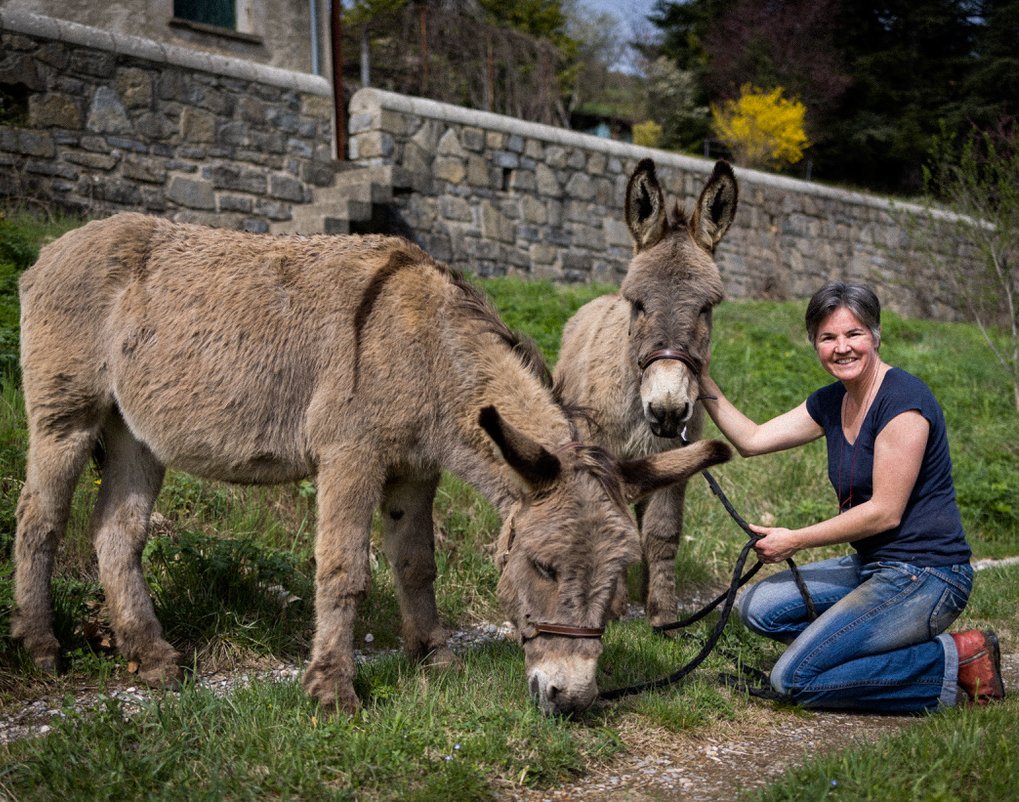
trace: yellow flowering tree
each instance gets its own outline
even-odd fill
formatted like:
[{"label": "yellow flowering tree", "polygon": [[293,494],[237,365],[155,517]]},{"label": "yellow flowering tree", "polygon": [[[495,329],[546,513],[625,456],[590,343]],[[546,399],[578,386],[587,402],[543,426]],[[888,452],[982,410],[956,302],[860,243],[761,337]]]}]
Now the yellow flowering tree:
[{"label": "yellow flowering tree", "polygon": [[738,164],[750,167],[770,167],[776,169],[799,162],[803,157],[804,150],[811,145],[804,129],[806,107],[798,100],[784,98],[781,86],[768,91],[744,83],[738,98],[724,101],[720,104],[711,106],[712,126],[716,137],[729,148]]},{"label": "yellow flowering tree", "polygon": [[660,147],[662,139],[663,127],[652,119],[632,125],[632,139],[634,144],[647,147],[654,148]]}]

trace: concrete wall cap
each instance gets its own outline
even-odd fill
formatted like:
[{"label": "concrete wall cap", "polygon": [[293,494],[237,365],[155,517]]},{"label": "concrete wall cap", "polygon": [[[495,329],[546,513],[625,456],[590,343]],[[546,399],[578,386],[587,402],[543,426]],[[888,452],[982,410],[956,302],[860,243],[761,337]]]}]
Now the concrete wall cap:
[{"label": "concrete wall cap", "polygon": [[[576,147],[625,159],[653,158],[658,165],[710,175],[714,160],[654,149],[599,137],[549,125],[531,122],[488,112],[473,110],[424,98],[409,96],[369,87],[358,90],[350,100],[351,113],[370,113],[374,110],[389,110],[454,124],[471,126],[518,135],[559,145]],[[886,211],[897,209],[929,214],[929,210],[915,204],[906,203],[750,169],[736,167],[738,177],[741,183],[836,200],[840,202],[866,206]]]}]

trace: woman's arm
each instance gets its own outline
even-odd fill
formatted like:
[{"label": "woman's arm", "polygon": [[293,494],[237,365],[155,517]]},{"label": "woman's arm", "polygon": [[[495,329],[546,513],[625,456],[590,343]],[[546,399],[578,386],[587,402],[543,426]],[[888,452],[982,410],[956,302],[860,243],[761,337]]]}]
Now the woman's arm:
[{"label": "woman's arm", "polygon": [[704,368],[700,377],[701,403],[720,430],[744,457],[776,452],[808,443],[822,436],[824,431],[811,417],[807,411],[805,402],[793,409],[762,424],[757,424],[746,416],[729,401]]},{"label": "woman's arm", "polygon": [[876,439],[873,468],[873,493],[870,499],[833,518],[796,530],[779,527],[750,526],[754,531],[765,536],[754,545],[759,558],[766,563],[774,563],[787,559],[800,549],[854,541],[898,526],[918,477],[929,433],[929,423],[918,411],[908,411],[898,415],[887,424]]}]

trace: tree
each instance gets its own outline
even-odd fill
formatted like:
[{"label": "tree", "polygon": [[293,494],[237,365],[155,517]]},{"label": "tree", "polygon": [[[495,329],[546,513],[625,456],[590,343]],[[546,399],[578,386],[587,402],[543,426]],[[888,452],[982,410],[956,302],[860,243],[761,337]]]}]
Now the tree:
[{"label": "tree", "polygon": [[[940,273],[948,278],[955,296],[962,302],[968,315],[978,326],[986,342],[1010,377],[1017,412],[1019,408],[1019,134],[1014,121],[1002,121],[995,130],[974,130],[960,142],[956,136],[944,133],[934,142],[931,162],[925,169],[926,205],[932,211],[936,204],[955,213],[948,217],[941,215],[923,233],[923,239],[915,238],[925,252],[937,261]],[[957,254],[974,254],[976,259],[955,258]]]},{"label": "tree", "polygon": [[814,177],[877,190],[913,194],[922,191],[922,168],[931,138],[943,123],[961,135],[974,123],[987,128],[1003,113],[1014,113],[1019,104],[1019,0],[686,0],[679,2],[658,1],[651,19],[661,32],[660,52],[696,78],[698,102],[705,104],[735,97],[738,87],[748,82],[758,86],[781,86],[808,106],[807,129],[815,143],[811,155]]},{"label": "tree", "polygon": [[660,146],[668,149],[683,150],[698,150],[709,131],[708,106],[698,103],[699,91],[694,73],[687,70],[681,70],[669,58],[659,57],[645,67],[645,88],[649,117],[661,126]]},{"label": "tree", "polygon": [[611,68],[622,58],[624,43],[617,18],[607,13],[592,14],[578,6],[576,0],[568,0],[564,5],[570,38],[575,44],[576,58],[569,82],[567,107],[571,114],[580,111],[599,113],[627,111],[633,117],[643,111],[635,107],[640,103],[634,97],[635,93],[626,90],[619,74]]},{"label": "tree", "polygon": [[660,148],[662,139],[662,126],[653,120],[648,120],[633,125],[632,133],[633,143],[640,146],[655,148]]},{"label": "tree", "polygon": [[753,167],[769,166],[775,168],[796,163],[802,159],[804,149],[811,146],[803,127],[806,109],[801,102],[784,98],[781,86],[766,92],[746,83],[741,89],[739,97],[711,107],[715,135],[729,147],[737,164]]},{"label": "tree", "polygon": [[563,99],[575,58],[575,45],[567,34],[562,0],[355,0],[348,13],[344,33],[351,41],[344,53],[360,53],[362,82],[380,87],[542,122],[565,125],[568,121]]},{"label": "tree", "polygon": [[734,98],[746,82],[761,86],[783,86],[789,95],[800,98],[819,122],[834,107],[850,82],[841,53],[836,45],[836,32],[832,22],[840,7],[840,0],[734,0],[704,35],[704,51],[711,69],[705,74],[705,87],[712,98]]}]

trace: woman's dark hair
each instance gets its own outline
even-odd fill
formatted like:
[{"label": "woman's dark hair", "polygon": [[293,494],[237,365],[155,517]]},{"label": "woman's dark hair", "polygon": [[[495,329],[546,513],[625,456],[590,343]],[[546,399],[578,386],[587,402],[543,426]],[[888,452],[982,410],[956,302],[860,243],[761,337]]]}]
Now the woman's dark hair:
[{"label": "woman's dark hair", "polygon": [[808,304],[805,316],[806,329],[811,345],[816,343],[817,331],[823,320],[836,310],[843,307],[848,309],[869,329],[875,340],[875,347],[879,347],[881,338],[880,327],[880,303],[875,293],[867,285],[838,281],[831,281],[823,286],[813,295]]}]

